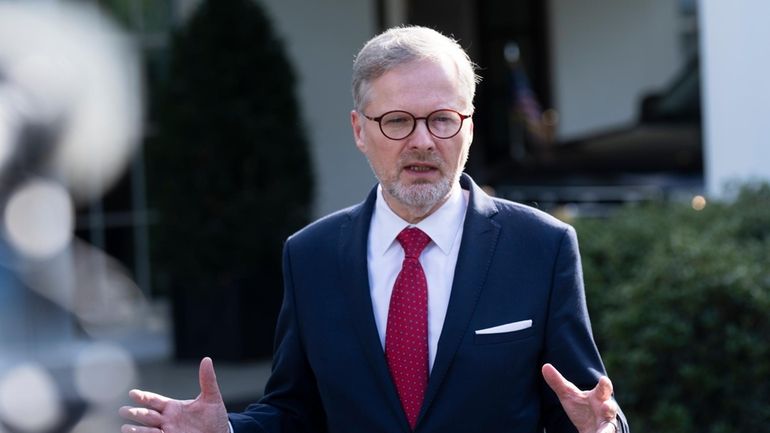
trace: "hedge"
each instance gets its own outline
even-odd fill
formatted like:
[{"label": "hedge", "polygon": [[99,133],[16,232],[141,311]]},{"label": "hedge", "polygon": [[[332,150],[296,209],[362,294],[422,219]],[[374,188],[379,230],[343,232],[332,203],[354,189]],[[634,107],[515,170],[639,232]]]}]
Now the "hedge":
[{"label": "hedge", "polygon": [[684,205],[658,203],[624,208],[606,220],[588,219],[574,221],[580,237],[588,301],[596,338],[615,388],[617,398],[629,419],[632,430],[639,432],[686,433],[770,432],[770,235],[770,184],[751,184],[741,188],[734,199],[728,202],[710,203],[701,212]]}]

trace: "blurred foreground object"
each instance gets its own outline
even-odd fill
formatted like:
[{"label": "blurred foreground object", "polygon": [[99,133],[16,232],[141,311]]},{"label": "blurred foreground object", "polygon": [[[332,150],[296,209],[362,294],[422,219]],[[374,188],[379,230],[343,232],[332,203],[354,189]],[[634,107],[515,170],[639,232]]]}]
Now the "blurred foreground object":
[{"label": "blurred foreground object", "polygon": [[[122,346],[106,341],[95,342],[138,318],[145,303],[139,289],[120,264],[96,248],[74,238],[75,208],[95,202],[120,178],[141,137],[142,116],[140,63],[130,40],[98,10],[83,3],[0,1],[0,422],[12,432],[64,431],[88,406],[92,409],[88,419],[102,419],[96,415],[134,384],[133,360]],[[105,424],[93,430],[114,431],[105,417]]]},{"label": "blurred foreground object", "polygon": [[53,177],[65,185],[78,203],[100,196],[116,180],[129,160],[141,134],[140,72],[137,58],[127,37],[120,33],[96,9],[43,2],[0,2],[0,132],[0,166],[4,178],[22,177],[31,173]]},{"label": "blurred foreground object", "polygon": [[[98,304],[106,292],[99,279],[125,282],[126,278],[104,277],[108,269],[117,272],[118,267],[107,267],[109,259],[91,246],[73,244],[74,214],[77,205],[86,205],[97,199],[119,178],[130,159],[141,135],[142,110],[139,62],[130,40],[96,9],[82,5],[36,2],[0,2],[0,198],[2,230],[2,265],[8,268],[28,287],[71,312],[83,312],[82,301]],[[87,297],[79,296],[76,291],[89,292]],[[107,298],[115,301],[114,293]],[[132,284],[120,284],[124,288]]]}]

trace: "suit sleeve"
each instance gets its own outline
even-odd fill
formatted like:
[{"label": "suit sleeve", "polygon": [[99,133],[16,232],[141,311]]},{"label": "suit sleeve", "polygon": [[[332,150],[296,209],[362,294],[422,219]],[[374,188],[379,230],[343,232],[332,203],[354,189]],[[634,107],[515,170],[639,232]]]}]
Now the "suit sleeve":
[{"label": "suit sleeve", "polygon": [[[569,380],[579,388],[585,390],[594,388],[600,376],[606,375],[604,367],[593,337],[585,296],[581,264],[576,233],[572,227],[566,227],[562,235],[552,274],[552,283],[546,332],[546,339],[541,364],[551,363]],[[573,433],[577,431],[564,412],[556,396],[547,384],[541,378],[543,417],[542,423],[548,433]],[[628,433],[629,429],[623,412],[618,412],[619,432]]]},{"label": "suit sleeve", "polygon": [[257,403],[251,405],[242,413],[228,414],[235,433],[288,433],[325,432],[325,423],[322,407],[314,375],[307,360],[297,319],[297,313],[294,289],[290,247],[291,238],[284,246],[283,262],[284,294],[283,302],[277,323],[272,372],[266,387],[264,397]]}]

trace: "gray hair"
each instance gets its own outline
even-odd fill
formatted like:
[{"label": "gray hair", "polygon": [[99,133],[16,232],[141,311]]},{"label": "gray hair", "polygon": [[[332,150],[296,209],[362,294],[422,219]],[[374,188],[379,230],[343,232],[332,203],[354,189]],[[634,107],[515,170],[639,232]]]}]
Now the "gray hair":
[{"label": "gray hair", "polygon": [[397,66],[421,60],[434,60],[439,61],[449,59],[456,66],[461,88],[464,92],[471,109],[472,107],[476,85],[481,79],[475,72],[476,66],[462,47],[455,40],[427,27],[415,26],[404,26],[392,28],[376,36],[368,41],[357,55],[353,64],[352,85],[354,107],[357,111],[362,111],[367,102],[371,82]]}]

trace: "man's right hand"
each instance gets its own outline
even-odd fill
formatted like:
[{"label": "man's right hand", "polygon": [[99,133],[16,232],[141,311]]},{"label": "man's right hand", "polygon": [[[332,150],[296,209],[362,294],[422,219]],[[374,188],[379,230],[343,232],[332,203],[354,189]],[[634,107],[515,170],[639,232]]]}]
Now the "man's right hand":
[{"label": "man's right hand", "polygon": [[199,379],[201,392],[195,400],[177,400],[153,393],[139,390],[131,390],[128,395],[139,405],[138,407],[124,406],[119,409],[119,415],[137,424],[124,424],[121,429],[121,433],[229,433],[228,419],[224,403],[217,382],[212,360],[206,356],[201,362],[199,372]]}]

